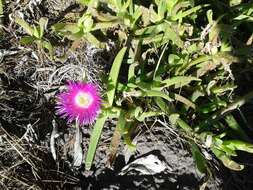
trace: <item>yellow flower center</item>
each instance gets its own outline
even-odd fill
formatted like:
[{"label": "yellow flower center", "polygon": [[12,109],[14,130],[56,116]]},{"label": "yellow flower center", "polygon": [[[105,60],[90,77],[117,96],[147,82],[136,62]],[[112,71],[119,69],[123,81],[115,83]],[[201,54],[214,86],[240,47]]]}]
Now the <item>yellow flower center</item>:
[{"label": "yellow flower center", "polygon": [[85,108],[89,107],[92,102],[92,98],[89,94],[82,92],[78,93],[75,97],[75,103],[80,107]]}]

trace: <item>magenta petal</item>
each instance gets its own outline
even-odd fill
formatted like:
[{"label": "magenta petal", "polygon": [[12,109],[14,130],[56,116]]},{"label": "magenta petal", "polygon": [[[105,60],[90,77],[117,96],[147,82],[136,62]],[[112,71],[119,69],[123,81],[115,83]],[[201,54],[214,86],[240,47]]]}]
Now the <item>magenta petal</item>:
[{"label": "magenta petal", "polygon": [[58,94],[57,98],[56,113],[62,117],[67,119],[69,123],[77,119],[81,125],[85,125],[90,124],[96,119],[100,111],[101,107],[101,99],[98,90],[97,85],[92,83],[88,83],[69,81],[67,87],[67,91],[62,93]]}]

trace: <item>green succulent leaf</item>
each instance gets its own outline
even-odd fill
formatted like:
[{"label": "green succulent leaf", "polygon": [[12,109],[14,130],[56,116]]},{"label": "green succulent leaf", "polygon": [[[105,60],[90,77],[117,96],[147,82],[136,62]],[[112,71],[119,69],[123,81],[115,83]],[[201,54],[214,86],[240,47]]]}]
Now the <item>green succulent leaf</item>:
[{"label": "green succulent leaf", "polygon": [[123,59],[127,49],[126,47],[123,47],[119,52],[115,58],[112,66],[111,69],[109,76],[108,85],[108,89],[107,94],[109,105],[112,106],[114,99],[115,92],[118,80],[118,77],[121,65],[123,61]]},{"label": "green succulent leaf", "polygon": [[16,17],[15,20],[15,22],[21,26],[26,32],[28,34],[31,36],[33,36],[34,32],[33,26],[32,28],[25,20],[24,20],[20,18]]},{"label": "green succulent leaf", "polygon": [[175,88],[180,88],[186,85],[187,85],[193,81],[201,81],[201,79],[195,77],[187,76],[176,76],[168,79],[166,79],[160,82],[165,85],[163,85],[163,88],[173,86],[171,85],[175,85]]},{"label": "green succulent leaf", "polygon": [[244,165],[239,164],[234,161],[222,151],[216,148],[211,148],[212,152],[216,155],[217,158],[221,160],[225,167],[226,166],[228,168],[232,169],[230,170],[240,171],[244,169]]},{"label": "green succulent leaf", "polygon": [[191,151],[197,167],[200,172],[202,173],[206,173],[207,171],[207,162],[205,158],[201,152],[198,147],[195,143],[191,143]]},{"label": "green succulent leaf", "polygon": [[85,162],[85,169],[90,171],[92,164],[95,154],[96,149],[101,135],[104,124],[108,116],[101,114],[99,118],[97,120],[93,128],[88,149]]}]

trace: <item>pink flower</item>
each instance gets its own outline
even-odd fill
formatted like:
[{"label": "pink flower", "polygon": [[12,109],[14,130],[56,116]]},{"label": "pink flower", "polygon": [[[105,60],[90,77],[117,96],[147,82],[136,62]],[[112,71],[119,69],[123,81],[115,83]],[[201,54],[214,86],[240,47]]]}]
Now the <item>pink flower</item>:
[{"label": "pink flower", "polygon": [[87,83],[70,81],[67,86],[67,91],[65,92],[60,93],[57,97],[57,107],[56,105],[57,112],[55,112],[63,118],[67,118],[68,122],[69,123],[77,119],[77,120],[81,125],[85,125],[90,124],[96,119],[100,111],[101,105],[101,98],[100,98],[98,90],[97,85],[91,83]]}]

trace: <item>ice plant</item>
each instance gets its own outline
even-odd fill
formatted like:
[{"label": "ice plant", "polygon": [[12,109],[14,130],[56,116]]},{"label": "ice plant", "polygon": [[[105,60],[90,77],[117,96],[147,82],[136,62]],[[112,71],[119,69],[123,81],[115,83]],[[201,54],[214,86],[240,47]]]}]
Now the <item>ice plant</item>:
[{"label": "ice plant", "polygon": [[67,91],[60,93],[57,97],[57,105],[56,107],[57,111],[56,113],[62,117],[67,119],[69,123],[75,120],[79,122],[78,123],[82,125],[86,125],[92,123],[97,117],[100,111],[101,105],[101,99],[99,95],[98,89],[96,84],[90,83],[79,82],[69,81],[67,87]]}]

